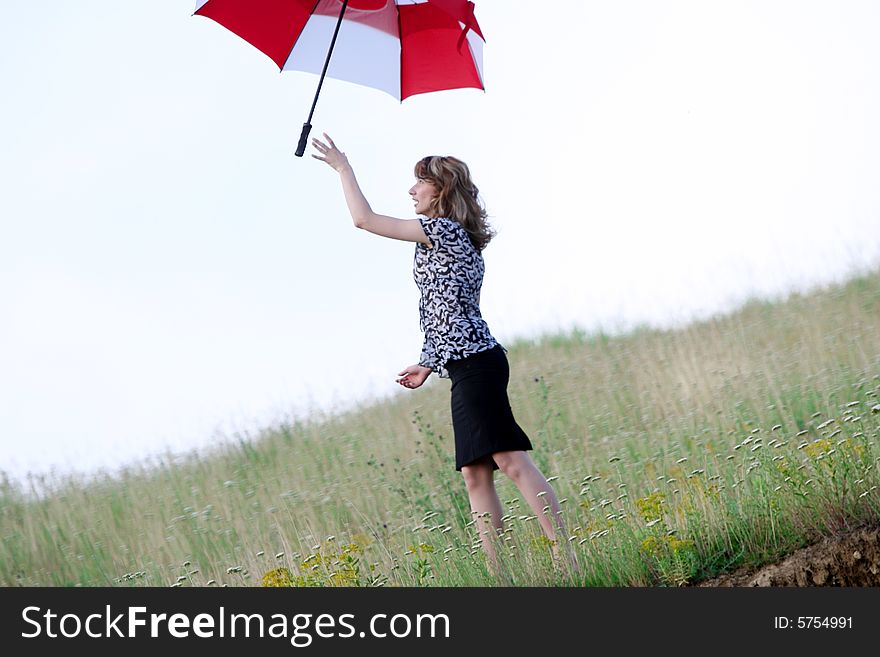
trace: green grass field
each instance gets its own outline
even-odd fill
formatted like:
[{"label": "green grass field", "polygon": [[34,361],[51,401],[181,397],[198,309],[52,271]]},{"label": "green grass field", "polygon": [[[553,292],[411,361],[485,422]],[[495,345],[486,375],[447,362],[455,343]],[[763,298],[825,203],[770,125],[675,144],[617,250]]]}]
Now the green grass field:
[{"label": "green grass field", "polygon": [[[511,367],[510,399],[514,412],[535,446],[533,457],[563,500],[568,545],[576,552],[582,571],[576,577],[557,568],[535,518],[510,482],[498,473],[499,492],[506,511],[502,555],[510,584],[518,586],[671,586],[695,582],[747,564],[762,564],[845,528],[877,523],[880,516],[880,271],[841,284],[774,302],[750,302],[735,312],[674,330],[639,329],[620,336],[579,332],[508,344]],[[212,452],[160,459],[92,480],[33,478],[27,491],[6,480],[0,487],[0,585],[236,586],[478,586],[499,584],[487,571],[460,475],[454,470],[447,380],[432,379],[424,388],[338,415],[264,429],[259,435],[233,438]]]}]

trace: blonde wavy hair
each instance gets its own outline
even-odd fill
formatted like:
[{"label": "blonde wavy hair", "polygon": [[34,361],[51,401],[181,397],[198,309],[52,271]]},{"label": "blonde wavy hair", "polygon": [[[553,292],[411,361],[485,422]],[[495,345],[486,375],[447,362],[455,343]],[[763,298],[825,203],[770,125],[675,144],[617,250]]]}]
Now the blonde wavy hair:
[{"label": "blonde wavy hair", "polygon": [[438,195],[430,203],[430,211],[435,216],[455,219],[465,228],[473,245],[478,251],[482,251],[495,235],[487,220],[487,213],[479,196],[479,191],[473,182],[467,165],[459,159],[449,156],[427,156],[415,164],[414,171],[416,177],[431,182],[438,190]]}]

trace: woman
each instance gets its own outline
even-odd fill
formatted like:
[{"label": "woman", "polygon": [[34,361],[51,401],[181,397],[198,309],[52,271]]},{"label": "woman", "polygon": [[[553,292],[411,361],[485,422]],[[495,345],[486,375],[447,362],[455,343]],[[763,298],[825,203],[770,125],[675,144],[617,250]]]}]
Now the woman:
[{"label": "woman", "polygon": [[453,157],[428,156],[415,165],[416,184],[409,190],[418,220],[398,219],[374,213],[360,189],[349,161],[325,132],[326,143],[313,137],[314,158],[325,162],[340,174],[344,195],[355,226],[384,237],[415,242],[414,277],[421,293],[419,309],[425,340],[419,362],[400,371],[397,382],[410,390],[420,387],[434,370],[442,378],[451,378],[451,403],[455,443],[456,469],[463,473],[469,499],[492,571],[500,573],[490,524],[500,534],[503,510],[494,485],[494,469],[499,469],[512,480],[530,505],[556,553],[556,536],[564,533],[560,508],[555,492],[527,454],[533,447],[511,412],[506,389],[510,372],[504,349],[495,341],[479,311],[479,298],[484,269],[481,252],[493,237],[466,164]]}]

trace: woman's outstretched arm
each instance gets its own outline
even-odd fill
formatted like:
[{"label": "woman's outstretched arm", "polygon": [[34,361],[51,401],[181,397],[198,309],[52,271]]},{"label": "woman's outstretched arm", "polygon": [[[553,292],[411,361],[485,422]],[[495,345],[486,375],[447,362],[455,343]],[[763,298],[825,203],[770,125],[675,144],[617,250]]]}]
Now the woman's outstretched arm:
[{"label": "woman's outstretched arm", "polygon": [[431,242],[417,220],[404,220],[374,213],[362,192],[346,155],[337,148],[330,137],[324,133],[327,144],[315,138],[312,139],[312,145],[318,153],[311,156],[326,163],[339,173],[346,202],[355,226],[381,236],[406,241],[418,242],[431,246]]}]

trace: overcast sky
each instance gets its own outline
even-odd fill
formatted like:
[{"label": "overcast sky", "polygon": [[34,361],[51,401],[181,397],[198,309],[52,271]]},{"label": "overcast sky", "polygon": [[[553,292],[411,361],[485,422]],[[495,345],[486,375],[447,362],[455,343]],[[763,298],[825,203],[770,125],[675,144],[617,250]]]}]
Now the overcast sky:
[{"label": "overcast sky", "polygon": [[[108,468],[161,450],[197,447],[313,409],[336,409],[373,396],[439,393],[398,390],[394,375],[419,357],[418,293],[411,277],[412,247],[353,229],[335,172],[314,159],[292,155],[318,80],[310,74],[278,71],[270,59],[208,19],[192,16],[193,1],[15,0],[5,5],[0,39],[0,469],[13,473]],[[328,79],[316,111],[313,134],[327,131],[347,154],[375,211],[411,218],[412,164],[426,154],[453,154],[468,162],[499,235],[487,251],[482,313],[500,342],[577,327],[618,331],[643,322],[663,327],[733,308],[751,295],[771,297],[837,280],[880,263],[880,6],[871,1],[524,1],[476,0],[476,14],[487,40],[484,52],[486,91],[462,90],[414,97],[401,104],[382,92]]]}]

